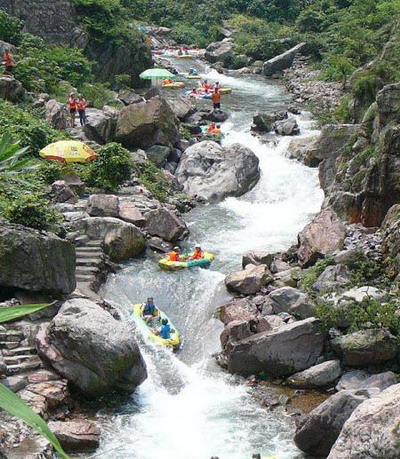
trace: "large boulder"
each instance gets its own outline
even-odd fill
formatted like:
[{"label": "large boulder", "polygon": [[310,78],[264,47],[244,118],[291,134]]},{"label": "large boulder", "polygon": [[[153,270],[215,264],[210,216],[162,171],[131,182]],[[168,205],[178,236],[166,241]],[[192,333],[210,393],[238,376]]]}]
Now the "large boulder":
[{"label": "large boulder", "polygon": [[11,75],[0,75],[0,98],[11,102],[16,103],[23,101],[26,95],[26,91],[22,84]]},{"label": "large boulder", "polygon": [[336,290],[336,291],[345,286],[350,282],[350,272],[348,268],[343,265],[336,265],[334,266],[328,266],[321,274],[317,279],[315,283],[312,285],[312,289],[319,292],[325,292],[329,291]]},{"label": "large boulder", "polygon": [[228,275],[225,280],[225,284],[230,291],[248,295],[254,294],[261,290],[261,288],[269,283],[273,280],[272,276],[266,265],[257,265],[248,264],[244,270]]},{"label": "large boulder", "polygon": [[397,378],[396,374],[391,371],[383,372],[385,373],[373,374],[374,375],[369,374],[363,370],[353,370],[343,375],[336,386],[336,391],[343,390],[355,390],[369,388],[377,388],[382,391],[393,385],[397,383]]},{"label": "large boulder", "polygon": [[101,144],[112,142],[115,138],[118,117],[119,115],[119,110],[106,106],[101,110],[93,108],[88,108],[86,111],[87,120],[84,128],[84,132],[87,138]]},{"label": "large boulder", "polygon": [[121,262],[139,255],[146,248],[146,239],[144,234],[133,224],[111,217],[93,217],[91,218],[84,218],[77,223],[79,229],[81,229],[89,238],[103,241],[104,249],[112,261],[117,262]]},{"label": "large boulder", "polygon": [[93,423],[87,420],[81,419],[77,419],[64,422],[56,421],[49,422],[48,426],[55,435],[66,452],[77,453],[92,451],[96,450],[100,444],[100,429]]},{"label": "large boulder", "polygon": [[256,132],[260,132],[267,133],[273,130],[274,124],[278,121],[284,120],[288,118],[288,113],[286,111],[282,112],[266,113],[261,112],[256,114],[253,118],[253,124],[251,129]]},{"label": "large boulder", "polygon": [[175,116],[181,121],[186,121],[187,118],[196,112],[196,106],[192,100],[187,97],[180,96],[179,98],[175,98],[168,101],[169,104]]},{"label": "large boulder", "polygon": [[100,194],[94,194],[89,196],[86,206],[86,211],[90,216],[97,217],[117,217],[119,213],[119,202],[118,197],[114,195]]},{"label": "large boulder", "polygon": [[146,214],[146,230],[151,235],[160,237],[166,241],[173,242],[183,238],[188,232],[186,225],[175,213],[164,208],[160,208],[151,211]]},{"label": "large boulder", "polygon": [[166,163],[167,159],[171,152],[171,150],[169,147],[160,145],[155,145],[146,151],[146,154],[149,161],[153,163],[159,167],[163,167]]},{"label": "large boulder", "polygon": [[187,148],[183,154],[175,175],[185,192],[193,196],[200,197],[210,202],[218,202],[229,196],[240,196],[253,188],[260,178],[259,161],[256,155],[249,149],[239,144],[233,144],[223,148],[213,141],[204,141]]},{"label": "large boulder", "polygon": [[119,212],[118,217],[123,220],[141,228],[145,226],[146,220],[142,213],[135,203],[128,200],[119,199]]},{"label": "large boulder", "polygon": [[279,327],[275,330],[259,333],[235,343],[229,351],[227,356],[228,362],[228,368],[230,372],[246,375],[264,372],[276,376],[286,376],[313,366],[322,353],[325,336],[320,332],[319,321],[314,318],[310,318]]},{"label": "large boulder", "polygon": [[83,392],[91,396],[95,396],[118,390],[132,391],[147,378],[146,366],[136,342],[133,329],[128,323],[118,321],[108,312],[92,301],[82,298],[77,298],[65,302],[58,313],[50,323],[42,327],[36,337],[36,346],[39,353],[58,373]]},{"label": "large boulder", "polygon": [[295,119],[293,118],[289,118],[281,121],[278,121],[274,123],[273,128],[276,134],[284,136],[292,136],[300,134],[300,129]]},{"label": "large boulder", "polygon": [[116,141],[129,148],[134,147],[147,149],[156,144],[167,146],[173,146],[179,138],[179,130],[178,121],[168,103],[160,97],[156,96],[145,102],[130,105],[122,109],[117,124],[116,137]]},{"label": "large boulder", "polygon": [[206,50],[205,57],[210,63],[214,63],[219,62],[223,64],[221,65],[227,66],[230,64],[234,56],[233,51],[235,45],[231,39],[225,39],[220,42],[214,42],[207,46]]},{"label": "large boulder", "polygon": [[247,298],[239,298],[241,299],[234,298],[230,303],[224,305],[220,308],[219,317],[222,322],[226,325],[233,321],[249,321],[255,319],[259,314],[256,306]]},{"label": "large boulder", "polygon": [[312,411],[301,421],[296,430],[294,441],[299,449],[315,457],[326,457],[338,437],[345,422],[359,405],[378,392],[374,391],[360,390],[362,391],[342,391],[330,397],[324,402]]},{"label": "large boulder", "polygon": [[287,381],[292,387],[304,389],[322,388],[331,386],[341,375],[341,368],[339,360],[330,360],[314,366],[301,372],[292,375]]},{"label": "large boulder", "polygon": [[274,258],[273,254],[269,252],[265,251],[257,251],[253,250],[245,253],[242,258],[242,267],[244,268],[249,264],[257,265],[264,264],[268,266],[268,268],[271,264]]},{"label": "large boulder", "polygon": [[16,288],[31,291],[45,291],[56,295],[71,293],[75,288],[75,249],[71,243],[58,237],[51,233],[44,233],[18,225],[10,224],[2,222],[0,226],[0,288]]},{"label": "large boulder", "polygon": [[346,228],[335,212],[330,208],[325,208],[310,222],[298,236],[298,241],[299,245],[298,254],[299,261],[302,267],[307,267],[315,263],[318,259],[331,254],[338,250],[342,250],[346,233]]},{"label": "large boulder", "polygon": [[355,459],[374,458],[399,459],[400,443],[400,432],[399,428],[400,416],[400,383],[390,387],[377,396],[366,401],[358,406],[344,425],[342,430],[327,459]]},{"label": "large boulder", "polygon": [[384,329],[370,329],[359,331],[333,339],[331,343],[334,350],[344,361],[346,365],[358,367],[365,367],[371,365],[378,364],[392,360],[397,356],[399,349],[399,342],[397,338],[393,336],[390,332]]},{"label": "large boulder", "polygon": [[267,76],[271,76],[275,74],[279,73],[285,70],[291,66],[296,55],[297,54],[302,52],[306,46],[306,43],[301,43],[287,51],[263,63],[263,73]]},{"label": "large boulder", "polygon": [[63,104],[54,99],[51,99],[45,103],[46,121],[54,128],[58,130],[65,130],[68,125],[67,118],[67,114],[65,104]]}]

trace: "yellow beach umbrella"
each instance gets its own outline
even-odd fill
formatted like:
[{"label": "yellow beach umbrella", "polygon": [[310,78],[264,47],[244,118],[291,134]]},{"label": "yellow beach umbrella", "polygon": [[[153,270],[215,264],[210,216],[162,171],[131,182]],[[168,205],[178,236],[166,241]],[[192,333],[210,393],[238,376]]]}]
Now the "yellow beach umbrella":
[{"label": "yellow beach umbrella", "polygon": [[48,145],[39,152],[40,156],[45,159],[58,161],[61,162],[87,162],[96,159],[97,155],[91,148],[82,142],[73,140],[63,140]]}]

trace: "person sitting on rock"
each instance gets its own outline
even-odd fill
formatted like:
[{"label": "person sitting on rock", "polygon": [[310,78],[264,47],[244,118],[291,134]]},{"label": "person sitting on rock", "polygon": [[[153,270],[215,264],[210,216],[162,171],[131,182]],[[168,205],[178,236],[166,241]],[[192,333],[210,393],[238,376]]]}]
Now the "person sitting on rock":
[{"label": "person sitting on rock", "polygon": [[159,316],[159,312],[154,303],[153,297],[149,297],[145,303],[143,305],[141,314],[143,319],[149,324],[155,318]]},{"label": "person sitting on rock", "polygon": [[221,95],[218,89],[215,89],[211,97],[213,104],[213,109],[216,111],[220,111],[221,105]]},{"label": "person sitting on rock", "polygon": [[169,261],[175,262],[179,262],[180,261],[180,257],[179,252],[180,254],[180,248],[176,246],[169,254]]},{"label": "person sitting on rock", "polygon": [[5,69],[6,72],[11,74],[13,73],[14,65],[15,65],[13,57],[9,49],[5,49],[5,51],[3,55],[3,58]]},{"label": "person sitting on rock", "polygon": [[191,257],[189,258],[192,260],[196,260],[203,259],[204,257],[204,253],[201,248],[200,246],[196,246],[194,251]]}]

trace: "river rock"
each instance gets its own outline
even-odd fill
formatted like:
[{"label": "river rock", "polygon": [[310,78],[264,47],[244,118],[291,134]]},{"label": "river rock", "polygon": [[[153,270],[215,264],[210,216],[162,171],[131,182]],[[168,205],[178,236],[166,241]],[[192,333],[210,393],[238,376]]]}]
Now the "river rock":
[{"label": "river rock", "polygon": [[59,441],[64,450],[69,453],[74,453],[94,451],[97,449],[100,443],[100,429],[93,423],[89,421],[81,419],[77,419],[64,422],[56,421],[49,422],[48,426],[55,435]]},{"label": "river rock", "polygon": [[229,114],[228,113],[221,110],[212,110],[208,112],[207,112],[204,117],[203,119],[209,121],[216,123],[221,123],[225,121],[229,118]]},{"label": "river rock", "polygon": [[366,401],[358,406],[344,425],[342,430],[327,459],[354,459],[375,458],[398,459],[399,455],[399,448],[400,436],[399,431],[400,409],[400,383],[390,387],[377,396]]},{"label": "river rock", "polygon": [[94,108],[88,108],[86,111],[87,120],[83,129],[87,139],[92,140],[100,144],[103,144],[114,141],[116,132],[117,122],[119,114],[119,110],[108,106],[106,106],[101,110]]},{"label": "river rock", "polygon": [[295,119],[293,118],[289,118],[284,120],[275,122],[273,126],[273,128],[276,134],[284,136],[292,136],[300,134],[300,129]]},{"label": "river rock", "polygon": [[117,124],[116,137],[116,141],[129,148],[133,147],[147,149],[154,145],[172,146],[179,140],[179,130],[178,121],[170,107],[166,101],[160,97],[156,96],[145,102],[127,106],[121,110]]},{"label": "river rock", "polygon": [[305,164],[306,166],[311,167],[317,167],[320,161],[315,160],[311,153],[313,147],[318,140],[318,138],[314,135],[308,135],[310,136],[297,138],[292,139],[288,146],[285,156],[290,159],[294,159]]},{"label": "river rock", "polygon": [[325,208],[310,222],[298,236],[299,247],[298,252],[299,261],[303,268],[310,266],[315,263],[318,259],[331,254],[338,250],[342,250],[346,233],[346,228],[335,212],[330,208]]},{"label": "river rock", "polygon": [[372,375],[362,370],[353,370],[343,375],[336,386],[336,391],[345,390],[355,390],[369,388],[377,388],[382,391],[391,386],[397,383],[397,379],[396,374],[391,371],[386,372]]},{"label": "river rock", "polygon": [[77,197],[71,188],[66,182],[65,180],[56,180],[51,186],[51,191],[53,202],[60,203],[74,203],[77,201]]},{"label": "river rock", "polygon": [[311,389],[329,387],[339,378],[342,372],[339,360],[330,360],[314,366],[301,372],[295,374],[288,378],[287,383],[293,387],[303,389]]},{"label": "river rock", "polygon": [[286,376],[308,368],[315,364],[322,352],[325,336],[320,332],[319,321],[313,317],[289,325],[285,325],[275,330],[260,333],[242,340],[234,345],[227,355],[229,372],[245,375],[264,372],[276,376]]},{"label": "river rock", "polygon": [[272,307],[273,314],[278,314],[282,312],[290,312],[291,307],[300,299],[304,298],[306,295],[299,290],[291,287],[283,287],[275,290],[270,293],[267,298],[268,301],[267,304]]},{"label": "river rock", "polygon": [[146,155],[149,161],[153,163],[159,167],[163,167],[166,163],[167,159],[171,152],[171,149],[168,147],[160,145],[155,145],[146,151]]},{"label": "river rock", "polygon": [[259,316],[259,312],[257,308],[252,301],[247,298],[241,298],[239,299],[235,298],[228,304],[224,305],[220,308],[219,317],[222,322],[226,325],[233,321],[246,322],[254,319]]},{"label": "river rock", "polygon": [[118,95],[119,100],[126,106],[135,104],[143,102],[143,96],[137,94],[132,90],[121,90]]},{"label": "river rock", "polygon": [[55,129],[60,130],[64,130],[68,127],[66,109],[65,104],[63,104],[54,99],[50,99],[45,104],[45,111],[46,121]]},{"label": "river rock", "polygon": [[118,197],[114,195],[102,194],[94,194],[90,196],[86,206],[86,211],[90,216],[97,217],[118,217],[119,213],[119,202]]},{"label": "river rock", "polygon": [[119,202],[119,210],[118,217],[123,220],[127,222],[132,223],[136,226],[140,228],[144,227],[146,223],[146,219],[145,218],[134,202],[129,201],[120,199]]},{"label": "river rock", "polygon": [[369,329],[367,330],[362,330],[343,336],[333,339],[331,343],[333,350],[343,359],[345,364],[350,366],[361,367],[378,364],[394,359],[398,353],[399,349],[399,344],[398,339],[393,336],[390,332],[384,329]]},{"label": "river rock", "polygon": [[146,239],[143,233],[133,224],[111,217],[93,217],[80,220],[77,224],[77,228],[82,230],[90,239],[101,240],[103,241],[104,248],[111,260],[118,263],[134,257],[142,253],[146,246]]},{"label": "river rock", "polygon": [[8,101],[14,103],[18,103],[24,100],[26,95],[26,91],[22,84],[11,75],[2,74],[4,75],[0,75],[0,98]]},{"label": "river rock", "polygon": [[233,144],[223,148],[215,142],[209,141],[204,141],[187,148],[183,154],[179,165],[176,171],[176,177],[186,193],[196,197],[202,198],[209,202],[218,202],[229,196],[240,196],[252,189],[260,178],[259,161],[256,155],[249,149],[239,144]]},{"label": "river rock", "polygon": [[207,46],[205,54],[205,59],[211,63],[215,63],[220,62],[224,67],[229,66],[233,58],[234,42],[230,39],[225,39],[220,42],[214,42]]},{"label": "river rock", "polygon": [[253,122],[252,129],[253,131],[267,133],[272,131],[275,122],[284,120],[288,118],[288,113],[285,111],[281,112],[267,113],[260,113],[256,114],[253,118]]},{"label": "river rock", "polygon": [[39,354],[61,375],[87,395],[95,396],[117,390],[123,390],[132,391],[147,378],[146,367],[135,340],[133,329],[127,323],[115,320],[112,315],[90,300],[83,298],[77,298],[65,302],[58,313],[48,326],[44,325],[36,336],[36,344]]},{"label": "river rock", "polygon": [[18,288],[30,291],[42,291],[57,295],[70,293],[76,288],[75,275],[75,249],[71,243],[58,237],[51,233],[44,233],[18,225],[1,222],[0,229],[0,288]]},{"label": "river rock", "polygon": [[259,265],[264,264],[268,266],[268,268],[271,264],[273,260],[273,255],[268,252],[262,251],[254,251],[254,250],[245,253],[242,258],[242,267],[245,268],[248,264]]},{"label": "river rock", "polygon": [[225,350],[230,348],[232,342],[233,343],[239,341],[250,336],[254,333],[253,328],[257,323],[254,321],[241,321],[235,320],[230,322],[224,329],[220,336],[221,347]]},{"label": "river rock", "polygon": [[225,283],[229,291],[231,291],[247,295],[254,294],[261,290],[261,288],[269,283],[273,280],[272,276],[266,265],[261,265],[257,266],[250,264],[243,270],[232,274],[226,277]]},{"label": "river rock", "polygon": [[188,117],[196,112],[196,107],[193,101],[187,97],[181,96],[175,99],[170,99],[168,102],[175,116],[181,121],[186,121]]},{"label": "river rock", "polygon": [[268,76],[272,76],[283,71],[291,66],[296,55],[297,54],[302,52],[306,48],[306,43],[301,43],[287,51],[263,63],[263,71],[264,75]]},{"label": "river rock", "polygon": [[186,225],[181,219],[177,217],[175,213],[164,208],[160,208],[151,211],[146,214],[146,229],[149,234],[153,236],[157,236],[169,242],[174,242],[184,237],[188,232]]},{"label": "river rock", "polygon": [[376,391],[360,390],[362,391],[342,391],[330,397],[304,417],[297,427],[294,440],[299,449],[315,457],[326,457],[339,435],[343,426],[346,421],[357,407],[366,400],[376,395]]},{"label": "river rock", "polygon": [[342,265],[336,265],[334,266],[328,266],[321,274],[316,281],[312,286],[312,290],[319,292],[325,292],[334,290],[338,290],[349,284],[350,280],[350,271],[346,266]]}]

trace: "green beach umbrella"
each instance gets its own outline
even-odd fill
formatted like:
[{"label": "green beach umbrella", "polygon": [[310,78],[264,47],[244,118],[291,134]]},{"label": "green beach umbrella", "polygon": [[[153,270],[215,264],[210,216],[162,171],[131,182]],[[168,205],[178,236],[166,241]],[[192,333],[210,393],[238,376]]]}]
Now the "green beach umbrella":
[{"label": "green beach umbrella", "polygon": [[174,79],[176,78],[176,76],[167,70],[159,68],[154,68],[146,70],[140,74],[140,78],[142,79],[153,80]]}]

